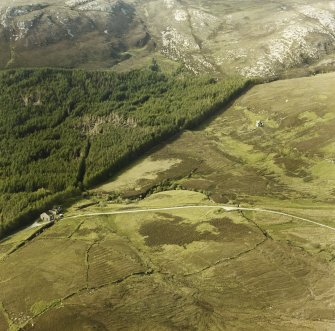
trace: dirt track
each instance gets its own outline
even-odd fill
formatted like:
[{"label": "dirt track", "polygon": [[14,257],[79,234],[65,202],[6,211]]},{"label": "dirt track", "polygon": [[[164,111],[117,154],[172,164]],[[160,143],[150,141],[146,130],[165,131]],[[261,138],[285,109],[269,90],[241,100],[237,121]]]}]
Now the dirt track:
[{"label": "dirt track", "polygon": [[113,212],[93,213],[83,214],[72,216],[66,217],[66,219],[73,218],[77,218],[87,216],[113,215],[133,213],[150,212],[157,212],[169,210],[187,209],[192,208],[218,208],[223,209],[226,211],[249,211],[264,212],[281,215],[289,217],[313,224],[330,229],[331,230],[335,231],[335,228],[321,223],[304,218],[300,217],[290,214],[273,210],[268,209],[256,208],[251,208],[235,207],[223,205],[216,206],[208,205],[192,205],[188,206],[182,206],[170,207],[146,209],[128,210],[117,211]]}]

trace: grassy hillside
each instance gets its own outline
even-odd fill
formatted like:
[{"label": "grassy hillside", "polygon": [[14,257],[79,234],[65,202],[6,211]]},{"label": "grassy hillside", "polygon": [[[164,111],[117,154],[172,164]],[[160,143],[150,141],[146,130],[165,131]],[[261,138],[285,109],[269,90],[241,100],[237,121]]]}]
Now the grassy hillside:
[{"label": "grassy hillside", "polygon": [[[235,101],[221,116],[217,116],[214,121],[196,130],[184,132],[178,139],[152,153],[111,183],[103,185],[100,189],[108,193],[117,192],[127,197],[142,195],[154,188],[168,182],[185,188],[205,191],[217,203],[240,203],[262,204],[266,201],[282,205],[302,202],[313,207],[315,203],[335,204],[335,140],[334,136],[335,126],[335,101],[333,89],[335,73],[307,77],[257,85]],[[262,120],[265,127],[256,127],[257,120]],[[160,168],[160,173],[152,180],[152,173],[157,173],[156,168]],[[173,159],[172,167],[164,166],[167,162],[171,163]]]},{"label": "grassy hillside", "polygon": [[[90,200],[84,199],[69,207],[64,218],[30,241],[26,241],[36,229],[24,229],[0,243],[0,330],[68,331],[77,330],[203,330],[334,330],[334,261],[326,261],[330,257],[317,251],[333,244],[334,232],[314,224],[298,221],[286,216],[254,211],[244,213],[222,210],[201,193],[184,190],[174,190],[156,193],[142,200],[128,203],[107,203],[101,199],[99,204],[87,206]],[[199,208],[160,210],[160,208],[184,206],[196,204]],[[322,211],[319,221],[323,223],[325,214],[332,218],[331,209]],[[307,217],[316,210],[303,210]],[[133,211],[134,213],[107,215],[118,212]],[[306,252],[302,249],[308,245],[313,249]],[[153,209],[146,212],[135,212],[139,209]],[[100,213],[105,215],[87,216],[92,213]],[[304,239],[303,248],[298,240]],[[288,212],[296,215],[297,210]]]},{"label": "grassy hillside", "polygon": [[[335,244],[334,240],[335,156],[335,97],[333,91],[335,73],[313,77],[276,82],[254,86],[214,119],[193,130],[186,130],[175,139],[171,139],[151,150],[108,182],[87,191],[84,197],[68,206],[63,219],[46,229],[35,224],[0,241],[0,330],[63,330],[263,330],[335,330]],[[88,154],[84,179],[88,176],[90,154],[93,148],[95,136],[90,136],[91,149]],[[256,127],[256,120],[264,121],[264,127]],[[239,205],[245,210],[233,210]],[[186,91],[195,86],[193,82]]]},{"label": "grassy hillside", "polygon": [[180,73],[168,76],[160,72],[159,68],[153,63],[150,69],[133,71],[125,74],[46,69],[30,70],[13,70],[0,72],[0,236],[37,216],[41,210],[79,191],[83,188],[96,184],[109,176],[128,161],[147,149],[155,143],[175,133],[179,130],[194,125],[214,111],[245,87],[246,82],[240,79],[228,79],[218,82],[208,77],[193,77]]}]

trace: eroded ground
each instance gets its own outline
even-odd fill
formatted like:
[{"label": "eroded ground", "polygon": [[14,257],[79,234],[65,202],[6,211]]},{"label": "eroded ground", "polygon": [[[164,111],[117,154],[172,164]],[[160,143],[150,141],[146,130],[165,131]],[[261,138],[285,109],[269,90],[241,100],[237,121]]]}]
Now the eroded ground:
[{"label": "eroded ground", "polygon": [[[95,189],[83,199],[73,204],[65,213],[65,218],[28,241],[38,228],[24,230],[0,243],[0,330],[162,330],[335,330],[335,220],[334,216],[335,158],[335,98],[333,94],[334,73],[322,76],[279,82],[254,87],[214,120],[195,131],[189,131],[153,151],[110,183]],[[254,209],[263,208],[297,216],[301,219]],[[238,206],[254,210],[223,210],[222,205],[233,208]],[[265,127],[255,128],[256,120],[262,120]],[[186,209],[168,209],[180,206]]]}]

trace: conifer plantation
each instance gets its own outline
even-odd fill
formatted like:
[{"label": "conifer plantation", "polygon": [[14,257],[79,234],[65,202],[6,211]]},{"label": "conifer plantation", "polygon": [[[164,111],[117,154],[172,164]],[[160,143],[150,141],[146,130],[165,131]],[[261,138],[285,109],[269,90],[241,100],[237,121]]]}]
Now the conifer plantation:
[{"label": "conifer plantation", "polygon": [[218,81],[207,76],[196,77],[180,71],[170,75],[162,73],[154,62],[150,68],[120,74],[111,72],[91,72],[76,70],[42,69],[32,70],[8,70],[0,72],[0,236],[32,221],[45,209],[107,179],[131,160],[135,158],[155,144],[183,129],[191,128],[216,111],[244,89],[247,85],[247,81],[237,78],[230,78]]}]

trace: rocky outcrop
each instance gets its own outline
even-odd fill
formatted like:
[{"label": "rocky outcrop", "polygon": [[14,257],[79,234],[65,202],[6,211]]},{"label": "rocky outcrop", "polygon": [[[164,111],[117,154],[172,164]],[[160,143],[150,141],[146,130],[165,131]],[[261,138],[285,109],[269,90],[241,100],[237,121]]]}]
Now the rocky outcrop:
[{"label": "rocky outcrop", "polygon": [[[326,63],[330,63],[330,58],[333,54],[335,39],[335,6],[333,1],[323,1],[317,2],[309,0],[302,1],[290,0],[270,2],[264,0],[252,1],[222,1],[218,2],[201,0],[196,2],[189,0],[156,0],[146,2],[142,13],[146,18],[146,23],[157,40],[162,52],[172,59],[178,59],[194,71],[213,70],[225,73],[240,74],[247,77],[262,77],[273,78],[286,71],[299,70],[316,70]],[[171,19],[164,20],[164,16]]]},{"label": "rocky outcrop", "polygon": [[54,66],[77,67],[83,66],[102,67],[108,67],[131,56],[127,51],[133,48],[145,47],[150,40],[149,36],[144,25],[136,14],[136,10],[133,6],[122,1],[94,0],[71,0],[57,3],[49,0],[45,2],[22,5],[16,5],[16,1],[0,6],[0,44],[8,47],[7,55],[0,59],[2,67],[25,66]]},{"label": "rocky outcrop", "polygon": [[157,50],[169,59],[183,63],[186,67],[195,73],[206,72],[219,72],[223,74],[238,74],[248,77],[274,78],[283,73],[298,74],[332,68],[335,39],[335,6],[333,1],[324,0],[317,2],[310,0],[280,0],[276,2],[269,2],[265,0],[249,1],[217,1],[200,0],[196,2],[189,0],[89,0],[37,0],[33,1],[23,0],[5,1],[0,6],[0,67],[24,66],[101,67],[109,67],[131,58],[130,64],[142,63],[143,56],[150,59]]}]

